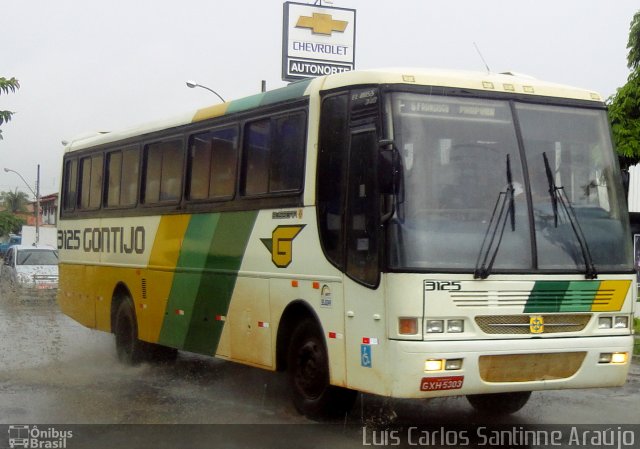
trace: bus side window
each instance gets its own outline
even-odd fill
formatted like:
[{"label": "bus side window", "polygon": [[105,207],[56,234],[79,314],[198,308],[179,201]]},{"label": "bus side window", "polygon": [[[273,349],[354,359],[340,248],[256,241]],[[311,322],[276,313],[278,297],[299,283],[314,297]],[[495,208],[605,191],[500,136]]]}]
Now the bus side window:
[{"label": "bus side window", "polygon": [[80,188],[78,209],[96,209],[100,207],[102,198],[103,161],[103,155],[100,154],[84,158],[80,160],[79,185]]},{"label": "bus side window", "polygon": [[243,179],[242,194],[249,196],[254,195],[264,194],[268,192],[269,180],[269,164],[271,145],[271,123],[269,119],[266,119],[249,123],[245,126],[243,164]]},{"label": "bus side window", "polygon": [[122,151],[114,151],[107,154],[107,170],[106,193],[106,206],[111,207],[118,206],[120,202],[120,195],[122,160]]},{"label": "bus side window", "polygon": [[235,191],[237,162],[238,156],[238,129],[235,127],[216,131],[213,133],[211,166],[211,176],[209,188],[209,195],[211,198],[232,197]]},{"label": "bus side window", "polygon": [[327,257],[332,263],[340,269],[344,267],[343,232],[345,191],[346,191],[346,174],[348,147],[348,134],[347,130],[348,116],[348,94],[343,94],[326,98],[322,104],[319,141],[317,177],[316,183],[319,229],[322,246]]},{"label": "bus side window", "polygon": [[123,151],[123,157],[122,174],[120,192],[120,206],[131,206],[136,205],[138,193],[139,155],[139,148],[135,148]]},{"label": "bus side window", "polygon": [[77,167],[78,163],[77,159],[66,160],[64,172],[63,197],[62,203],[64,211],[72,211],[75,209],[77,202]]},{"label": "bus side window", "polygon": [[269,191],[274,192],[300,190],[302,184],[303,174],[305,126],[305,113],[296,113],[294,114],[281,117],[275,119],[275,124],[274,139],[270,164],[270,174]]},{"label": "bus side window", "polygon": [[139,163],[139,152],[137,147],[114,151],[107,154],[107,175],[105,199],[105,203],[107,207],[127,207],[134,206],[137,201],[137,194]]},{"label": "bus side window", "polygon": [[208,137],[208,133],[192,136],[189,147],[188,158],[188,172],[187,179],[190,181],[188,189],[187,198],[190,200],[199,200],[206,199],[208,195],[209,180],[211,163],[211,141]]},{"label": "bus side window", "polygon": [[268,119],[263,119],[249,123],[245,126],[243,164],[243,173],[241,193],[248,196],[272,193],[299,191],[302,186],[304,159],[306,116],[303,112],[294,112]]},{"label": "bus side window", "polygon": [[375,164],[377,157],[377,134],[375,130],[352,131],[350,151],[349,176],[347,199],[347,275],[369,286],[377,286],[379,278],[378,255],[378,226],[379,208],[377,200],[376,187],[376,172]]},{"label": "bus side window", "polygon": [[183,151],[181,138],[167,141],[148,144],[145,149],[144,192],[144,203],[149,204],[166,201],[175,201],[180,200],[184,152]]},{"label": "bus side window", "polygon": [[181,199],[181,190],[183,163],[182,141],[173,141],[167,144],[163,149],[162,171],[160,197],[160,201],[175,201]]},{"label": "bus side window", "polygon": [[192,135],[190,139],[187,166],[187,179],[189,180],[187,190],[187,200],[193,200],[231,198],[235,191],[235,180],[236,176],[238,131],[237,126],[228,128],[223,128]]}]

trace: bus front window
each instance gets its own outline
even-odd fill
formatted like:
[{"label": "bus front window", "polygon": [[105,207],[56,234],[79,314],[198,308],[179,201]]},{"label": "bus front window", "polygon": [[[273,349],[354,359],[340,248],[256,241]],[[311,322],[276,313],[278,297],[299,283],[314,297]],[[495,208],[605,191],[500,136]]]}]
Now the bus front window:
[{"label": "bus front window", "polygon": [[391,268],[443,270],[451,269],[468,271],[474,269],[487,228],[500,194],[506,191],[508,182],[507,156],[510,162],[514,193],[514,230],[510,226],[505,230],[495,263],[494,269],[525,269],[531,266],[531,245],[522,167],[514,123],[509,103],[504,101],[457,98],[395,92],[392,96],[395,142],[402,156],[403,187],[396,214],[390,225]]},{"label": "bus front window", "polygon": [[550,187],[555,184],[573,209],[597,270],[602,272],[619,270],[631,265],[631,253],[620,183],[616,177],[617,170],[604,110],[556,106],[473,98],[449,97],[411,93],[393,93],[390,97],[392,113],[394,141],[402,157],[402,183],[395,215],[388,225],[389,261],[391,269],[409,270],[474,272],[485,235],[491,236],[489,226],[500,195],[506,196],[510,178],[513,191],[513,208],[495,256],[494,272],[550,270],[562,272],[585,272],[586,263],[577,236],[564,209],[554,210]]},{"label": "bus front window", "polygon": [[[574,232],[562,208],[554,211],[549,192],[550,184],[562,189],[562,193],[573,209],[578,222],[583,232],[596,270],[620,270],[631,264],[630,238],[624,209],[622,188],[616,177],[618,170],[610,140],[606,113],[602,110],[544,105],[515,104],[521,128],[531,184],[532,201],[539,269],[570,269],[584,267],[584,258]],[[547,157],[551,179],[545,174],[543,153]]]}]

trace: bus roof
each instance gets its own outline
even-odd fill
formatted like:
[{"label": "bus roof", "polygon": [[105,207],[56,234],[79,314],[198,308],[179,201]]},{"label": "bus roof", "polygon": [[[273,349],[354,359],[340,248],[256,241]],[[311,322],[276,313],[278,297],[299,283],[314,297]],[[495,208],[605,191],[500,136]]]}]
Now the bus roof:
[{"label": "bus roof", "polygon": [[481,91],[543,96],[602,102],[601,96],[593,91],[539,80],[533,77],[512,72],[494,73],[437,69],[407,68],[389,68],[391,69],[353,71],[324,77],[322,89],[327,90],[354,84],[401,84],[435,86],[478,90]]},{"label": "bus roof", "polygon": [[74,140],[66,146],[65,153],[98,145],[116,142],[129,138],[229,114],[245,111],[257,107],[295,99],[321,91],[354,85],[397,84],[435,86],[468,89],[480,91],[574,99],[602,103],[601,95],[593,91],[538,80],[532,77],[511,72],[503,73],[495,73],[415,68],[392,68],[388,69],[358,70],[303,80],[289,84],[288,86],[219,104],[169,119],[150,123],[119,132],[104,132]]}]

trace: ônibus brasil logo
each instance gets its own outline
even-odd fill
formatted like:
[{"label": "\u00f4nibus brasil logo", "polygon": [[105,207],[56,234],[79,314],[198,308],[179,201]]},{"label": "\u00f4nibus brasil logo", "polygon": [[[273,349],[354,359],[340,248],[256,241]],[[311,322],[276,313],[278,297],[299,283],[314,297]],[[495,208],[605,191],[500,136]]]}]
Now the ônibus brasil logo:
[{"label": "\u00f4nibus brasil logo", "polygon": [[38,426],[22,425],[10,425],[8,429],[9,443],[9,448],[44,449],[63,449],[67,448],[67,440],[73,438],[73,432],[69,430],[60,430],[50,427],[43,429],[39,429]]}]

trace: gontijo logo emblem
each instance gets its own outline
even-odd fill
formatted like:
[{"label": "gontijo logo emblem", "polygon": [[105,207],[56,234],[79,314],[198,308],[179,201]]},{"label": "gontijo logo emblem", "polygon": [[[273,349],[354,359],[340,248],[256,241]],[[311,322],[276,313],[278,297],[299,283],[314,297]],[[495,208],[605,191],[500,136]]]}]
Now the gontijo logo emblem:
[{"label": "gontijo logo emblem", "polygon": [[273,230],[271,239],[261,239],[262,242],[271,253],[273,263],[279,268],[285,268],[289,266],[292,261],[293,249],[293,241],[306,225],[280,225]]},{"label": "gontijo logo emblem", "polygon": [[313,13],[311,17],[307,16],[300,16],[296,24],[297,28],[310,28],[314,34],[331,35],[334,31],[339,32],[344,32],[348,24],[348,21],[334,20],[330,14]]}]

